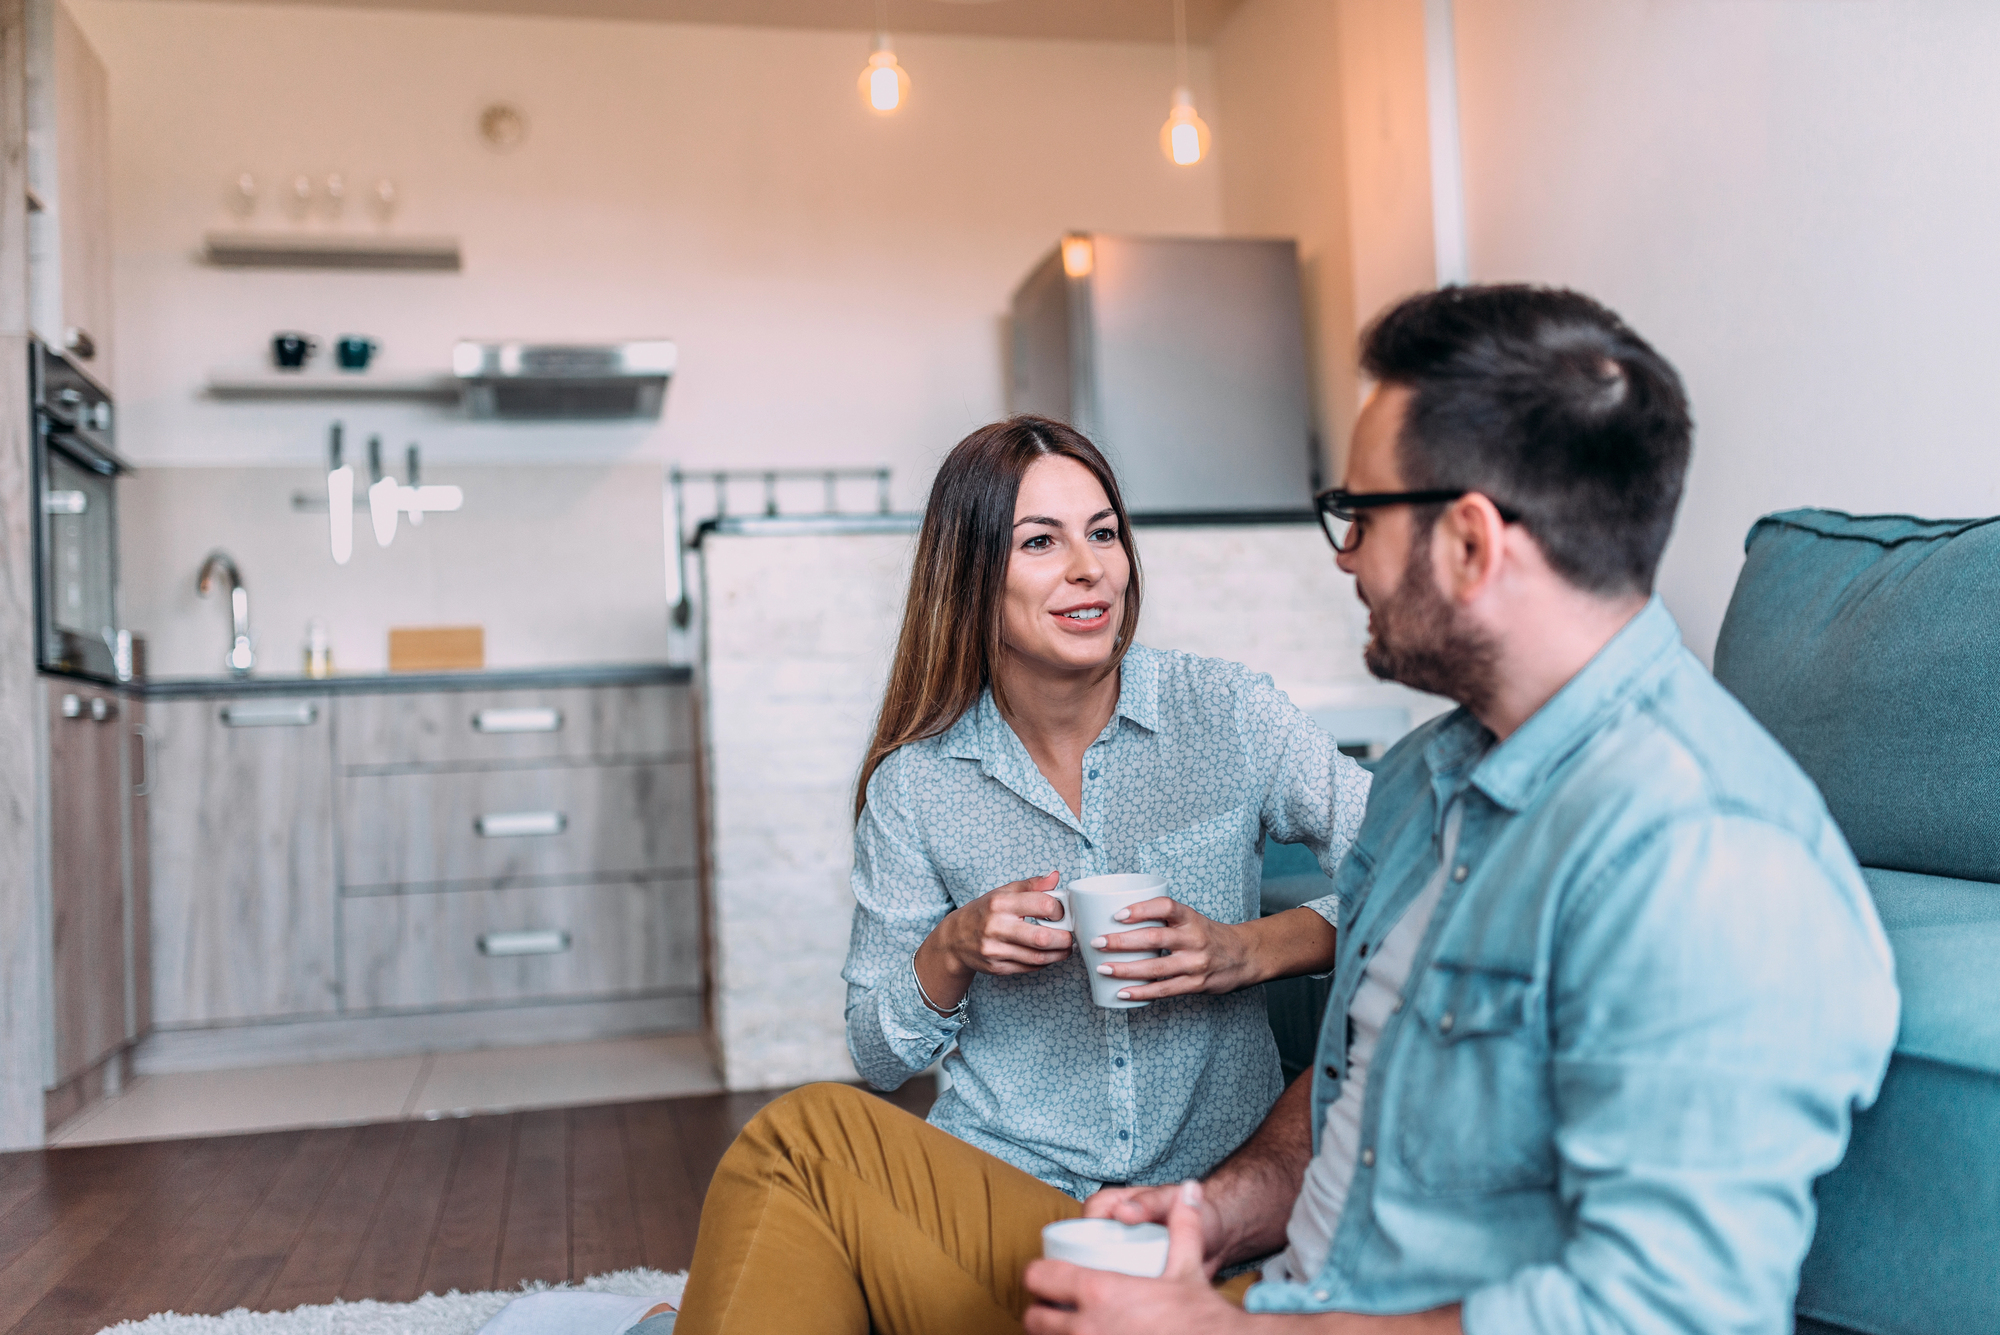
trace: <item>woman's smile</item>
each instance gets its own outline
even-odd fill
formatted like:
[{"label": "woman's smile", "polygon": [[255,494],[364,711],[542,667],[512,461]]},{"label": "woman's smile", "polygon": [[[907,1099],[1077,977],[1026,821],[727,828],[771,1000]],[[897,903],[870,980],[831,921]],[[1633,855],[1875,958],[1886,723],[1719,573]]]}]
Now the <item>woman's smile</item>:
[{"label": "woman's smile", "polygon": [[1115,625],[1115,619],[1109,616],[1111,604],[1104,601],[1095,601],[1051,612],[1067,633],[1078,634],[1090,634],[1112,629]]}]

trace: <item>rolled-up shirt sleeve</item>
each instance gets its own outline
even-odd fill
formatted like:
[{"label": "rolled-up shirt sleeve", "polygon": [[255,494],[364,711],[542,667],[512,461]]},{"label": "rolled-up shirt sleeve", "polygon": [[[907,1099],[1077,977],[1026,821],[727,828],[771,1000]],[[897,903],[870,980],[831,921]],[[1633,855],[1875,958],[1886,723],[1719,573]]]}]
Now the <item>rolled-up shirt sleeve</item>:
[{"label": "rolled-up shirt sleeve", "polygon": [[1565,908],[1549,997],[1558,1187],[1576,1222],[1557,1263],[1531,1266],[1467,1296],[1462,1321],[1470,1333],[1746,1332],[1788,1329],[1799,1264],[1814,1231],[1813,1181],[1842,1158],[1852,1108],[1873,1101],[1897,1030],[1898,1000],[1886,947],[1872,951],[1851,925],[1826,923],[1825,871],[1793,834],[1748,818],[1668,826],[1624,854],[1606,881],[1625,884],[1628,892],[1589,891]]},{"label": "rolled-up shirt sleeve", "polygon": [[856,904],[843,978],[847,982],[846,1027],[849,1049],[858,1073],[877,1089],[892,1090],[932,1064],[948,1048],[964,1022],[962,1015],[943,1017],[923,1002],[914,970],[914,952],[954,906],[894,790],[895,755],[872,776],[868,799],[855,832],[855,856],[851,882]]},{"label": "rolled-up shirt sleeve", "polygon": [[[1246,733],[1269,766],[1270,781],[1264,793],[1261,814],[1265,836],[1278,843],[1302,845],[1311,850],[1327,875],[1331,878],[1359,833],[1373,776],[1351,757],[1341,753],[1332,738],[1267,677],[1259,675],[1244,694]],[[1303,905],[1338,926],[1338,899],[1330,893]]]}]

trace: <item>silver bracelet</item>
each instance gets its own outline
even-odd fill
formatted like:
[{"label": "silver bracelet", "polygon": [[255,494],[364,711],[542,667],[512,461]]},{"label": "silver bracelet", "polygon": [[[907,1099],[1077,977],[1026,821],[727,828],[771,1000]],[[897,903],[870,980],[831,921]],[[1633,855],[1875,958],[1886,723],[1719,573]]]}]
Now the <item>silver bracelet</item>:
[{"label": "silver bracelet", "polygon": [[950,1008],[939,1007],[928,995],[923,986],[920,974],[917,973],[913,959],[912,966],[912,975],[921,999],[928,1009],[943,1019],[953,1019],[962,1015],[966,1009],[969,992],[954,1006]]}]

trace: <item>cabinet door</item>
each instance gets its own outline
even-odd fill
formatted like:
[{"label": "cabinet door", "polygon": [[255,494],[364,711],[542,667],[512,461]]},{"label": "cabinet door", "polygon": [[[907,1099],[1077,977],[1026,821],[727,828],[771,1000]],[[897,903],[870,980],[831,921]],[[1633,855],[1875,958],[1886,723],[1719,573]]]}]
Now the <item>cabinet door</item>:
[{"label": "cabinet door", "polygon": [[108,80],[103,65],[60,0],[30,0],[27,6],[29,181],[40,209],[30,217],[30,298],[33,329],[51,346],[64,349],[102,383],[111,384],[111,242],[109,192]]},{"label": "cabinet door", "polygon": [[155,771],[150,791],[153,1019],[156,1026],[187,1025],[329,1013],[337,1008],[331,746],[326,698],[253,698],[148,701]]},{"label": "cabinet door", "polygon": [[119,700],[110,692],[52,680],[48,685],[51,938],[56,1080],[59,1084],[92,1067],[127,1041],[127,922],[123,848],[124,792],[120,752],[124,731],[118,717]]}]

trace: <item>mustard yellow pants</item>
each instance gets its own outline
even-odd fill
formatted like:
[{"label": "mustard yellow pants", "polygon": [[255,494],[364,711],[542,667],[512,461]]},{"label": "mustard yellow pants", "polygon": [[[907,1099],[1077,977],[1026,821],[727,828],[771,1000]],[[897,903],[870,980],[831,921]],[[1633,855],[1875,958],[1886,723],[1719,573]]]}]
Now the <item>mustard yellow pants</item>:
[{"label": "mustard yellow pants", "polygon": [[[746,1127],[723,1158],[709,1187],[676,1335],[1017,1335],[1030,1298],[1022,1286],[1023,1269],[1040,1254],[1040,1227],[1082,1213],[1079,1201],[862,1090],[835,1084],[810,1085],[772,1102]],[[1253,1277],[1245,1275],[1224,1288],[1237,1302]]]}]

